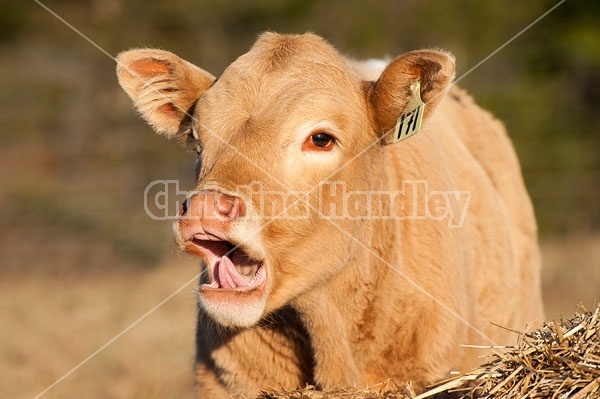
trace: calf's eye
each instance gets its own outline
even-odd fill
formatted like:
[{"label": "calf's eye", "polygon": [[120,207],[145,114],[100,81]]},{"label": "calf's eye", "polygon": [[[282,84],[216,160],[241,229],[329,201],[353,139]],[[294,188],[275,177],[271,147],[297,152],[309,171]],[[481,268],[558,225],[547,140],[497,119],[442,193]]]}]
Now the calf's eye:
[{"label": "calf's eye", "polygon": [[331,150],[335,142],[335,138],[327,133],[322,132],[318,132],[311,135],[308,139],[304,149],[312,149],[327,150]]}]

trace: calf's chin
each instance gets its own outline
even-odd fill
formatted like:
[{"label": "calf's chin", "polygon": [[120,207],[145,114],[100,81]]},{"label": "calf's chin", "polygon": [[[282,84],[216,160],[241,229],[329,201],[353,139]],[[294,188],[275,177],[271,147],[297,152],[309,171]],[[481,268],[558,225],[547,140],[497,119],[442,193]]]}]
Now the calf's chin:
[{"label": "calf's chin", "polygon": [[266,296],[261,292],[253,293],[249,294],[229,293],[224,294],[215,290],[214,292],[202,292],[199,296],[199,305],[203,307],[208,315],[214,319],[218,323],[226,327],[237,328],[251,327],[260,321],[264,313],[266,302]]}]

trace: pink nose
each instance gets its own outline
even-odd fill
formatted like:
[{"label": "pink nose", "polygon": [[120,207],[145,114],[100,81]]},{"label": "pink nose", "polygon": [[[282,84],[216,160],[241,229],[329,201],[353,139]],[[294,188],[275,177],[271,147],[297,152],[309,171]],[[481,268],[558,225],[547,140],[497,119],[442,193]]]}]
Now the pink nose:
[{"label": "pink nose", "polygon": [[211,240],[225,240],[226,233],[229,229],[230,223],[236,219],[245,215],[245,208],[243,200],[241,198],[215,191],[204,191],[195,194],[188,198],[181,208],[180,213],[179,228],[181,237],[185,242],[192,239]]}]

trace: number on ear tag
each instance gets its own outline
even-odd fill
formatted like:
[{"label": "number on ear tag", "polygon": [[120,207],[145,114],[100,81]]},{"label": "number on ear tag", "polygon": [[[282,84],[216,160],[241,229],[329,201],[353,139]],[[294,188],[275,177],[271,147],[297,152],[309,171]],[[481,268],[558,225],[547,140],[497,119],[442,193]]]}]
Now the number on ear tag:
[{"label": "number on ear tag", "polygon": [[410,87],[412,95],[404,111],[400,116],[397,121],[394,133],[391,142],[392,144],[405,139],[417,133],[421,128],[421,127],[425,106],[420,97],[420,82],[416,80]]}]

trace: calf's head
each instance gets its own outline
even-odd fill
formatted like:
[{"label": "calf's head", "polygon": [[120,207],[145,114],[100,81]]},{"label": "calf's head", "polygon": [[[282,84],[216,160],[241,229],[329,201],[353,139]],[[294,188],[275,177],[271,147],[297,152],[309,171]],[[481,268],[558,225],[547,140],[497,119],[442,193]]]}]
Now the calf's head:
[{"label": "calf's head", "polygon": [[[180,211],[180,217],[174,224],[175,237],[181,248],[202,258],[203,266],[199,297],[201,305],[217,322],[227,326],[249,326],[304,292],[324,283],[343,268],[346,260],[360,247],[351,237],[365,234],[369,221],[335,212],[343,208],[343,197],[331,189],[333,182],[343,182],[347,191],[366,191],[385,187],[382,172],[383,135],[389,134],[408,103],[413,82],[420,81],[421,97],[426,104],[425,120],[431,115],[454,76],[454,59],[446,53],[426,50],[407,53],[392,61],[375,81],[364,81],[356,68],[320,37],[313,35],[282,35],[267,33],[261,36],[249,52],[240,57],[218,78],[164,50],[136,49],[119,54],[117,70],[119,81],[144,119],[160,134],[192,143],[197,153],[196,175],[197,187]],[[359,214],[366,204],[355,203]]]}]

